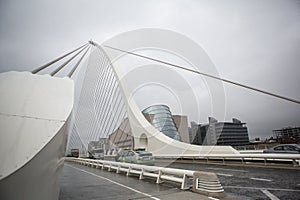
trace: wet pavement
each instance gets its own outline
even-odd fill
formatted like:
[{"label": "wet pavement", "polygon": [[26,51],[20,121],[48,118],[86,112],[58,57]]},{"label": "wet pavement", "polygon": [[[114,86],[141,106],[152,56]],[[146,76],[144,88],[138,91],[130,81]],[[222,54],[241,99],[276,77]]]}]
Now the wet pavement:
[{"label": "wet pavement", "polygon": [[[210,164],[197,164],[175,163],[171,163],[168,167],[178,168],[192,170],[201,171],[212,172],[216,173],[226,193],[230,193],[244,198],[253,199],[267,200],[272,199],[276,200],[279,199],[285,200],[289,199],[293,200],[296,199],[300,199],[300,169],[278,169],[263,167],[235,166],[212,165]],[[161,165],[165,166],[165,163],[161,163]]]},{"label": "wet pavement", "polygon": [[[60,181],[61,187],[60,196],[60,200],[99,199],[166,199],[215,199],[194,193],[190,190],[186,191],[182,191],[179,184],[165,182],[161,184],[156,184],[154,179],[149,179],[139,180],[137,176],[132,175],[127,177],[125,174],[118,174],[105,170],[97,169],[69,162],[65,162],[63,173]],[[173,163],[167,167],[171,167],[200,171],[213,172],[217,174],[221,183],[225,190],[227,196],[220,199],[247,199],[251,200],[258,199],[274,200],[283,199],[300,199],[300,170],[259,168],[240,166],[227,166],[200,164]],[[161,165],[166,166],[165,163],[157,163],[156,165]]]},{"label": "wet pavement", "polygon": [[62,176],[60,181],[61,185],[60,192],[60,200],[99,199],[110,199],[114,200],[133,199],[174,199],[174,195],[183,199],[210,199],[206,197],[190,191],[183,191],[179,189],[180,185],[168,183],[156,184],[154,179],[149,179],[139,180],[138,177],[130,176],[127,177],[125,174],[116,174],[116,173],[84,166],[72,163],[65,163]]}]

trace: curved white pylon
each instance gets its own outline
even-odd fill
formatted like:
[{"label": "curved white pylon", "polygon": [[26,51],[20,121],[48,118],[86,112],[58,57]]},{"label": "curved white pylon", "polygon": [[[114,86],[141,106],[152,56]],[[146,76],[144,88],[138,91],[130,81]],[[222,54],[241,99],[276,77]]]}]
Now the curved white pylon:
[{"label": "curved white pylon", "polygon": [[[134,144],[136,148],[144,147],[155,155],[158,156],[197,156],[202,156],[210,154],[236,154],[239,152],[230,146],[202,146],[189,144],[178,141],[168,137],[154,128],[144,117],[133,99],[130,91],[127,87],[126,80],[121,78],[121,72],[111,64],[111,66],[116,77],[120,81],[119,85],[124,97],[124,101],[126,102],[127,106],[127,111],[129,122],[131,126],[132,131],[132,135],[135,139]],[[97,47],[103,51],[104,51],[100,46],[96,44]]]},{"label": "curved white pylon", "polygon": [[[202,146],[189,144],[178,141],[171,138],[167,136],[160,132],[151,125],[142,114],[138,107],[134,101],[129,90],[127,89],[125,79],[122,79],[120,82],[121,91],[122,91],[127,103],[127,112],[133,135],[135,139],[135,148],[145,147],[155,155],[158,156],[186,156],[190,155],[199,156],[210,154],[234,154],[239,153],[230,146]],[[118,77],[118,73],[115,69],[116,76]]]},{"label": "curved white pylon", "polygon": [[1,129],[0,140],[0,192],[2,199],[58,199],[59,193],[59,175],[63,165],[66,142],[66,123],[72,110],[74,85],[72,80],[68,78],[58,78],[47,75],[35,75],[28,72],[7,72],[0,74],[0,91],[1,95],[0,104],[0,125]]}]

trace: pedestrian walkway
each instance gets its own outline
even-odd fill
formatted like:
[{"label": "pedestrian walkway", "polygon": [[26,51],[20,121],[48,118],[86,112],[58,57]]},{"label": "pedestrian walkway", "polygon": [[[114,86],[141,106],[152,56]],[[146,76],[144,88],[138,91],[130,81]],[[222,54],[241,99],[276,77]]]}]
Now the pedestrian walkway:
[{"label": "pedestrian walkway", "polygon": [[[179,189],[181,187],[170,183],[155,184],[155,180],[150,179],[140,180],[135,177],[128,177],[123,174],[118,174],[84,166],[71,163],[65,163],[60,183],[61,185],[60,200],[66,200],[73,199],[71,200],[90,199],[120,200],[129,199],[139,199],[170,200],[174,199],[207,200],[211,200],[215,198],[205,196],[189,191],[183,191]],[[224,198],[225,199],[235,199],[231,197]]]}]

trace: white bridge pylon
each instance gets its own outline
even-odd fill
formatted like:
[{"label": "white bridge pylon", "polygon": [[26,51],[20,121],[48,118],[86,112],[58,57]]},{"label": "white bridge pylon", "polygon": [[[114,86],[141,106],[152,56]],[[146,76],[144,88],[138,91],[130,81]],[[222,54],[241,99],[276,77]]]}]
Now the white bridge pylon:
[{"label": "white bridge pylon", "polygon": [[[127,114],[131,128],[132,134],[134,138],[134,147],[137,148],[143,147],[145,148],[156,156],[179,156],[177,157],[186,156],[205,156],[211,154],[239,154],[236,150],[230,146],[204,146],[194,145],[178,141],[171,138],[167,136],[163,133],[159,131],[150,124],[142,114],[133,98],[131,93],[127,86],[126,80],[121,78],[121,73],[112,63],[111,65],[112,69],[116,78],[119,82],[119,86],[126,104]],[[101,46],[93,42],[94,45],[102,51],[104,51]],[[108,59],[110,59],[108,55]]]}]

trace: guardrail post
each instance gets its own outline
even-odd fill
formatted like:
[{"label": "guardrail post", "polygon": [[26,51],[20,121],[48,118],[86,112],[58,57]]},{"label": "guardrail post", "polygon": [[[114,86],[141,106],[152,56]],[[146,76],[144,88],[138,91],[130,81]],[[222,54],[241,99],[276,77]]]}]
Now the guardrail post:
[{"label": "guardrail post", "polygon": [[120,173],[120,165],[118,165],[118,167],[116,171],[117,175],[118,174]]},{"label": "guardrail post", "polygon": [[163,181],[161,179],[162,172],[160,169],[158,172],[158,176],[156,182],[158,184],[162,183]]},{"label": "guardrail post", "polygon": [[142,168],[139,178],[140,180],[145,178],[144,177],[144,175],[143,177],[144,173],[144,168]]},{"label": "guardrail post", "polygon": [[[297,167],[298,164],[297,163],[296,159],[292,159],[293,167]],[[300,166],[300,162],[299,160],[299,164]]]},{"label": "guardrail post", "polygon": [[189,189],[188,182],[188,178],[186,174],[183,175],[182,185],[181,183],[181,188],[182,190],[186,190]]},{"label": "guardrail post", "polygon": [[110,164],[108,168],[109,173],[111,170],[112,164]]},{"label": "guardrail post", "polygon": [[95,164],[96,169],[100,168],[100,163],[98,161],[96,165]]},{"label": "guardrail post", "polygon": [[127,171],[126,176],[129,176],[131,168],[130,166]]}]

